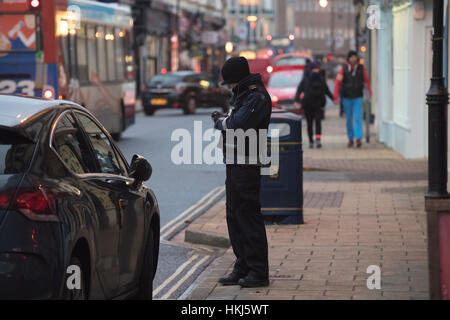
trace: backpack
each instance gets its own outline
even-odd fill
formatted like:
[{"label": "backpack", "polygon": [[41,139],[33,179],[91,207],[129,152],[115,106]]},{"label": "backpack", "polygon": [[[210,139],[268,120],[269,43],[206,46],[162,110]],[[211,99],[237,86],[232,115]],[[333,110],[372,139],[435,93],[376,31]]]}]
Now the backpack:
[{"label": "backpack", "polygon": [[323,84],[320,75],[316,75],[318,76],[311,76],[311,78],[309,81],[308,90],[306,94],[311,98],[319,98],[323,96],[324,94]]}]

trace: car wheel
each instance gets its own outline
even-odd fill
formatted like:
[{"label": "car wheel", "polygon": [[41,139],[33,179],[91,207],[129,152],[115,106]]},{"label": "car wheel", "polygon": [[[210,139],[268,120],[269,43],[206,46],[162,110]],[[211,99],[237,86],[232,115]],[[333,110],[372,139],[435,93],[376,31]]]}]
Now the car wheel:
[{"label": "car wheel", "polygon": [[81,277],[80,282],[80,289],[69,289],[67,284],[67,280],[73,275],[67,273],[64,282],[64,288],[62,298],[65,300],[87,300],[87,285],[85,277],[85,269],[80,260],[76,256],[72,256],[69,265],[72,266],[74,265],[79,267]]},{"label": "car wheel", "polygon": [[187,114],[194,114],[196,111],[196,101],[195,97],[191,97],[193,96],[189,97],[187,101],[184,109],[184,113]]},{"label": "car wheel", "polygon": [[144,109],[144,111],[147,116],[151,116],[154,115],[155,111],[155,109],[153,107],[149,106],[145,106]]},{"label": "car wheel", "polygon": [[153,296],[153,289],[154,267],[154,257],[153,246],[154,236],[152,228],[150,227],[147,237],[147,241],[145,249],[143,265],[142,266],[141,276],[139,286],[138,299],[145,300],[152,300]]}]

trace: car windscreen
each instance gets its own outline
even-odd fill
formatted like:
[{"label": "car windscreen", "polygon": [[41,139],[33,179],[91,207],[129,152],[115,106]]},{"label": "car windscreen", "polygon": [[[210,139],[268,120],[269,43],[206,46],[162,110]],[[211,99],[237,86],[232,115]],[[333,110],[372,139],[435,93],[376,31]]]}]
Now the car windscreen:
[{"label": "car windscreen", "polygon": [[306,58],[300,57],[285,57],[287,58],[282,58],[279,60],[275,62],[275,66],[279,66],[294,65],[305,65],[306,63]]},{"label": "car windscreen", "polygon": [[152,86],[163,85],[161,86],[174,85],[181,81],[182,77],[177,75],[156,75],[150,80],[149,85]]},{"label": "car windscreen", "polygon": [[303,71],[286,71],[288,72],[283,72],[273,73],[270,78],[268,86],[270,88],[280,88],[297,87],[301,81],[303,77]]},{"label": "car windscreen", "polygon": [[0,128],[0,175],[24,173],[29,167],[35,148],[35,144],[30,139],[11,129],[5,128]]}]

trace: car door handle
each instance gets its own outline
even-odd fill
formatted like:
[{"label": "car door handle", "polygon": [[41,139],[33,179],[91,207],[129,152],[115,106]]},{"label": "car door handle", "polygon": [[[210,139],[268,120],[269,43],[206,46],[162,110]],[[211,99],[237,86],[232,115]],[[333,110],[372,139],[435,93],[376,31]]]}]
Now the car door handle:
[{"label": "car door handle", "polygon": [[128,200],[126,199],[120,199],[119,198],[118,203],[120,209],[125,209],[128,205]]}]

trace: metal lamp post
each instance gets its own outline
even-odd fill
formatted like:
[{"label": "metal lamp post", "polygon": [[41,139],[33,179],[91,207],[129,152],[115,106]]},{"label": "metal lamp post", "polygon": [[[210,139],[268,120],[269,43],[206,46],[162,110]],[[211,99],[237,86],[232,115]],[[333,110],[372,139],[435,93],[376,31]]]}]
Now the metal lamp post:
[{"label": "metal lamp post", "polygon": [[432,72],[431,85],[427,95],[427,102],[429,109],[428,113],[429,117],[428,124],[428,165],[429,183],[426,198],[450,198],[447,189],[447,142],[447,119],[448,91],[445,86],[443,74],[443,45],[444,29],[443,24],[444,0],[433,0],[433,27],[434,31],[432,41]]},{"label": "metal lamp post", "polygon": [[427,94],[428,114],[429,118],[428,123],[428,191],[425,196],[425,207],[427,214],[428,265],[429,269],[429,290],[431,299],[450,299],[448,288],[450,284],[450,245],[447,240],[450,234],[450,199],[447,189],[447,125],[448,90],[445,85],[443,75],[443,39],[444,33],[443,22],[444,0],[433,0],[433,25],[434,31],[432,39],[432,72],[431,85]]}]

